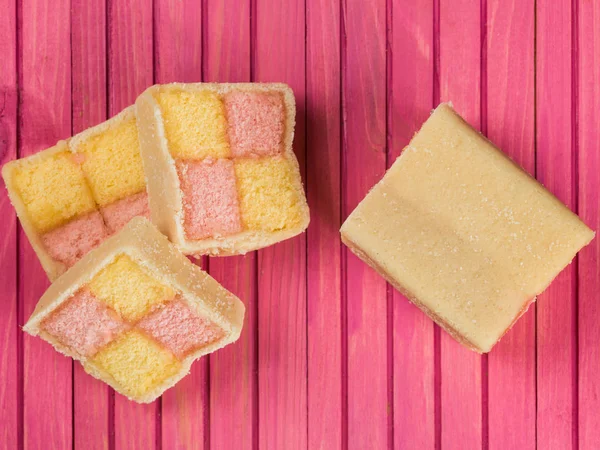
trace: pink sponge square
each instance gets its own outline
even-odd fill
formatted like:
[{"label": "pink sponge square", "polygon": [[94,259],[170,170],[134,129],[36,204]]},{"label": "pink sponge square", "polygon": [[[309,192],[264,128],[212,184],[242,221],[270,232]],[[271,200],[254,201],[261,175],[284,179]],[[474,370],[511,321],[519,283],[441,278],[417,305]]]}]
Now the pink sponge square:
[{"label": "pink sponge square", "polygon": [[249,92],[235,91],[225,95],[224,100],[228,123],[228,133],[231,152],[234,157],[253,156],[274,156],[281,152],[284,127],[285,110],[282,96],[277,93]]},{"label": "pink sponge square", "polygon": [[232,160],[220,159],[206,159],[201,161],[193,160],[183,160],[177,161],[177,167],[183,199],[185,233],[188,239],[200,239],[217,236],[223,236],[236,233],[242,230],[234,167]]},{"label": "pink sponge square", "polygon": [[92,356],[101,348],[107,344],[128,327],[125,323],[120,320],[116,312],[111,309],[104,303],[98,300],[88,290],[80,290],[43,320],[42,327],[45,331],[56,338],[59,342],[86,357]]},{"label": "pink sponge square", "polygon": [[176,298],[173,302],[159,305],[154,311],[139,322],[138,327],[158,341],[180,358],[191,352],[214,342],[224,337],[224,331],[218,326],[207,319],[198,316],[180,299]]},{"label": "pink sponge square", "polygon": [[55,260],[63,263],[68,267],[72,266],[83,256],[102,242],[109,234],[107,229],[99,212],[95,211],[78,218],[45,234],[41,238],[43,243],[50,256]]},{"label": "pink sponge square", "polygon": [[118,231],[130,221],[133,217],[142,216],[150,219],[150,214],[147,191],[128,196],[120,200],[114,202],[102,208],[101,211],[103,217],[110,232],[114,233]]}]

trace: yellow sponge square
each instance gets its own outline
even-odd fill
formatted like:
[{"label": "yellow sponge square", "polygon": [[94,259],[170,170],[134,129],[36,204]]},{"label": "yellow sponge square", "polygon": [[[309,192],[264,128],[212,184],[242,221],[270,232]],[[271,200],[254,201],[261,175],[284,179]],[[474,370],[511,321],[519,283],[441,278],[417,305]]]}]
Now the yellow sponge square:
[{"label": "yellow sponge square", "polygon": [[121,337],[112,342],[98,352],[91,362],[112,376],[115,381],[120,385],[122,391],[127,395],[134,398],[138,398],[145,395],[168,378],[178,373],[181,365],[174,355],[135,329],[126,333]]},{"label": "yellow sponge square", "polygon": [[120,254],[115,260],[100,271],[89,283],[89,288],[96,297],[109,305],[115,310],[126,320],[130,322],[135,322],[148,312],[153,305],[172,299],[175,295],[174,289],[156,280],[144,269],[125,254]]},{"label": "yellow sponge square", "polygon": [[86,181],[83,173],[69,152],[65,150],[33,163],[26,162],[15,170],[14,181],[20,196],[27,210],[30,219],[38,232],[43,233],[51,230],[63,224],[76,217],[92,211],[96,209],[96,205]]},{"label": "yellow sponge square", "polygon": [[126,197],[145,190],[145,182],[135,117],[132,117],[109,127],[103,132],[92,135],[72,149],[82,156],[82,168],[88,180],[95,199],[99,205],[104,206]]},{"label": "yellow sponge square", "polygon": [[256,230],[275,231],[291,228],[299,225],[302,220],[302,198],[298,189],[297,172],[291,162],[284,156],[255,159],[236,159],[235,164],[235,169],[239,194],[242,219],[247,228]]},{"label": "yellow sponge square", "polygon": [[161,109],[166,136],[171,154],[174,158],[193,159],[203,159],[207,157],[224,158],[230,156],[230,150],[227,138],[227,124],[224,105],[218,95],[209,91],[186,91],[173,89],[166,91],[162,91],[156,94],[156,99]]}]

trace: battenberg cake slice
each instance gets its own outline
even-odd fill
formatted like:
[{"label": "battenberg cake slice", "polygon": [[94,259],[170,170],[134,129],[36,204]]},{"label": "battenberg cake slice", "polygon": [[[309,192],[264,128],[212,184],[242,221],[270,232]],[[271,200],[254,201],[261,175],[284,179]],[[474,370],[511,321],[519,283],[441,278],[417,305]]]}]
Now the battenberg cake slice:
[{"label": "battenberg cake slice", "polygon": [[55,279],[89,251],[136,216],[149,216],[145,179],[141,160],[134,108],[130,107],[109,120],[39,153],[7,163],[1,170],[11,199],[24,230],[49,278]]},{"label": "battenberg cake slice", "polygon": [[237,340],[242,328],[245,308],[242,302],[184,256],[146,218],[136,217],[123,228],[85,256],[52,284],[42,297],[23,329],[30,334],[40,337],[54,346],[56,350],[79,361],[88,373],[110,385],[118,392],[137,402],[144,403],[151,402],[186,375],[195,360]]},{"label": "battenberg cake slice", "polygon": [[478,352],[488,352],[577,253],[594,238],[594,233],[562,203],[460,117],[449,104],[441,104],[432,114],[385,175],[349,216],[341,228],[342,240],[355,254],[372,267],[462,344]]},{"label": "battenberg cake slice", "polygon": [[56,146],[28,157],[7,163],[3,167],[2,172],[11,202],[15,208],[23,229],[49,278],[53,280],[75,263],[78,259],[105,239],[109,234],[81,168],[70,151],[66,141],[61,141]]},{"label": "battenberg cake slice", "polygon": [[142,216],[149,218],[150,215],[136,122],[134,106],[130,106],[109,120],[76,135],[68,141],[71,151],[75,154],[104,220],[111,233],[118,231],[133,217]]},{"label": "battenberg cake slice", "polygon": [[224,255],[241,254],[273,244],[301,233],[308,226],[309,214],[297,160],[292,150],[295,115],[295,102],[292,90],[287,85],[275,83],[214,84],[210,83],[153,85],[136,100],[136,111],[144,169],[148,180],[148,190],[152,221],[184,253],[194,255]]}]

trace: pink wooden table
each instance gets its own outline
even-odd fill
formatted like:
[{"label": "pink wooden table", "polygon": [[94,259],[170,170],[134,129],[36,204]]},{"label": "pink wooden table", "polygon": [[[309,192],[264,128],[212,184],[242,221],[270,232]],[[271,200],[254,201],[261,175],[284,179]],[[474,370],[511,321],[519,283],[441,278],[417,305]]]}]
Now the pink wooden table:
[{"label": "pink wooden table", "polygon": [[79,365],[19,331],[48,283],[2,189],[0,196],[0,447],[10,449],[328,449],[600,449],[600,242],[598,238],[566,269],[490,355],[481,357],[460,347],[340,244],[337,231],[342,221],[381,176],[431,110],[440,100],[452,100],[457,109],[582,217],[593,229],[600,230],[600,1],[594,0],[340,0],[0,0],[0,162],[38,151],[112,115],[133,102],[137,94],[156,81],[287,81],[294,89],[299,109],[295,148],[301,163],[312,213],[312,223],[306,235],[243,257],[213,258],[204,262],[210,273],[245,301],[248,313],[241,341],[196,364],[190,376],[150,406],[135,405],[85,374]]}]

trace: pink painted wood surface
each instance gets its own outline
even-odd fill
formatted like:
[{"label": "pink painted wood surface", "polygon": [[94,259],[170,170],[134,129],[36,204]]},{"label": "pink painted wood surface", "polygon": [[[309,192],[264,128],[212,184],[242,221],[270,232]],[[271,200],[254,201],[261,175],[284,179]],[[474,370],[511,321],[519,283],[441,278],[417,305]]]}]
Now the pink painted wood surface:
[{"label": "pink painted wood surface", "polygon": [[[109,115],[112,116],[133,103],[135,99],[142,91],[153,83],[153,52],[152,0],[108,0],[108,87]],[[157,434],[160,430],[159,413],[160,399],[145,406],[128,401],[124,396],[114,393],[114,429],[115,449],[153,449],[158,441]]]},{"label": "pink painted wood surface", "polygon": [[[577,147],[573,128],[574,124],[572,61],[574,55],[572,47],[572,1],[537,1],[536,72],[536,97],[537,111],[536,124],[537,178],[564,203],[573,210],[577,207],[576,194],[573,184],[578,179],[574,173],[574,159],[577,154]],[[539,448],[568,450],[577,448],[577,392],[576,387],[577,363],[576,318],[577,305],[576,286],[576,276],[577,259],[574,264],[570,265],[559,275],[545,292],[538,296],[537,311],[537,444]]]},{"label": "pink painted wood surface", "polygon": [[[19,394],[22,369],[19,365],[21,332],[18,327],[17,278],[17,224],[15,212],[10,204],[3,181],[0,190],[0,215],[3,221],[0,236],[0,260],[3,266],[0,275],[0,381],[0,445],[9,448],[17,448],[19,444],[20,401]],[[0,6],[3,13],[0,17],[0,54],[4,55],[5,61],[0,67],[0,165],[15,158],[17,154],[16,138],[17,134],[17,29],[16,6],[14,2],[2,0]]]},{"label": "pink painted wood surface", "polygon": [[[255,448],[258,440],[258,410],[257,344],[256,251],[244,256],[224,258],[210,258],[209,265],[210,274],[244,301],[246,308],[244,329],[238,343],[210,356],[210,443],[212,448],[241,450]],[[225,82],[251,81],[251,45],[250,1],[243,1],[236,4],[230,2],[208,1],[205,11],[210,20],[206,22],[206,36],[210,37],[205,48],[204,75],[206,81]],[[240,419],[232,421],[232,416]]]},{"label": "pink painted wood surface", "polygon": [[[90,2],[79,0],[73,2],[71,39],[72,65],[72,128],[73,134],[80,132],[107,119],[107,90],[106,67],[107,62],[106,39],[106,18],[105,11],[106,5],[104,1]],[[105,384],[88,375],[79,363],[75,363],[73,376],[74,448],[109,449],[113,426],[113,407],[112,390]]]},{"label": "pink painted wood surface", "polygon": [[[306,283],[306,236],[302,235],[258,252],[258,398],[259,424],[258,443],[260,448],[271,448],[302,449],[307,447],[307,341],[306,310],[307,304]],[[294,147],[304,177],[305,159],[305,13],[304,0],[292,0],[284,2],[277,0],[254,0],[253,9],[255,20],[253,24],[253,81],[284,81],[294,89],[297,110]]]},{"label": "pink painted wood surface", "polygon": [[[435,392],[434,323],[398,292],[392,289],[393,327],[392,345],[393,349],[393,404],[394,448],[399,449],[411,448],[434,450],[436,433]],[[388,150],[388,167],[392,164],[428,116],[433,106],[434,50],[433,22],[434,18],[433,2],[426,0],[406,0],[393,4],[391,30],[391,77],[388,82],[391,88],[391,95],[388,107],[390,144]]]},{"label": "pink painted wood surface", "polygon": [[185,0],[155,0],[153,17],[154,29],[154,63],[155,83],[184,82],[201,82],[202,72],[202,5],[199,1]]},{"label": "pink painted wood surface", "polygon": [[341,200],[340,193],[341,171],[340,160],[341,118],[340,71],[341,59],[339,38],[340,34],[340,9],[338,3],[322,0],[309,0],[307,4],[306,69],[306,86],[307,132],[306,141],[307,161],[319,161],[307,166],[307,194],[312,213],[311,225],[307,233],[308,262],[307,313],[308,341],[308,448],[335,450],[345,447],[346,411],[343,404],[346,388],[342,372],[342,361],[345,355],[342,345],[341,246],[338,236],[341,223]]},{"label": "pink painted wood surface", "polygon": [[[600,182],[600,149],[598,134],[600,127],[600,112],[597,107],[600,103],[600,6],[596,2],[584,1],[579,3],[577,40],[579,44],[578,48],[577,69],[577,116],[579,184],[578,209],[583,220],[593,229],[600,230],[599,198]],[[600,387],[600,326],[600,305],[598,301],[600,290],[600,241],[598,237],[580,253],[578,264],[578,378],[579,382],[578,403],[578,425],[579,448],[583,450],[591,450],[597,448],[600,441]]]},{"label": "pink painted wood surface", "polygon": [[0,159],[34,153],[127,107],[143,89],[156,81],[285,81],[294,88],[299,109],[295,146],[305,177],[313,221],[306,235],[244,257],[210,259],[210,273],[244,300],[247,307],[246,327],[239,342],[195,364],[191,375],[153,405],[137,406],[91,378],[40,340],[29,338],[18,329],[28,317],[48,282],[15,218],[4,192],[0,192],[0,259],[0,448],[289,449],[397,448],[442,449],[596,449],[600,440],[599,261],[600,245],[596,239],[541,297],[537,306],[526,314],[488,357],[481,358],[459,346],[340,244],[337,231],[340,223],[388,167],[439,100],[451,100],[462,114],[580,214],[593,229],[599,229],[600,148],[598,142],[600,91],[600,6],[591,0],[456,0],[378,0],[372,3],[349,0],[240,1],[104,0],[99,2],[30,0],[0,1],[0,54]]},{"label": "pink painted wood surface", "polygon": [[[71,134],[71,83],[70,10],[68,2],[55,3],[51,0],[30,0],[20,3],[20,13],[22,20],[19,41],[20,74],[19,78],[20,94],[19,121],[20,156],[30,155],[50,146]],[[22,423],[23,447],[29,449],[68,448],[72,447],[72,361],[56,352],[50,345],[37,338],[22,333],[23,350],[22,363]],[[19,288],[20,326],[29,318],[38,300],[49,284],[39,262],[24,233],[19,230]]]},{"label": "pink painted wood surface", "polygon": [[245,327],[242,335],[235,346],[230,346],[210,356],[210,440],[211,448],[222,449],[255,449],[258,437],[258,399],[257,354],[256,335],[257,331],[256,300],[256,254],[250,254],[243,257],[232,257],[230,261],[223,262],[210,258],[210,274],[230,290],[243,299],[246,306]]},{"label": "pink painted wood surface", "polygon": [[[487,0],[485,52],[483,78],[484,90],[482,110],[484,117],[482,125],[488,137],[531,174],[535,176],[534,105],[534,17],[535,9],[533,0]],[[536,449],[535,423],[536,417],[535,330],[535,306],[529,310],[502,339],[488,356],[488,390],[489,450],[502,450],[510,448]]]},{"label": "pink painted wood surface", "polygon": [[[441,0],[439,7],[439,81],[441,101],[451,101],[459,113],[477,129],[480,125],[481,53],[481,27],[480,0]],[[440,338],[440,374],[441,442],[442,449],[465,449],[478,448],[482,445],[484,436],[484,420],[482,406],[482,357],[463,348],[446,333],[442,332]]]},{"label": "pink painted wood surface", "polygon": [[[156,83],[180,82],[194,82],[201,81],[202,73],[202,6],[200,2],[192,1],[156,0],[154,4],[154,66]],[[192,365],[191,373],[173,388],[162,396],[161,427],[161,443],[164,448],[202,448],[208,441],[208,358],[203,358]]]},{"label": "pink painted wood surface", "polygon": [[[386,171],[386,1],[371,2],[370,8],[361,8],[359,2],[348,1],[343,3],[344,31],[342,74],[343,111],[344,117],[344,177],[342,186],[343,218],[350,213]],[[385,281],[344,247],[345,262],[346,317],[348,405],[348,448],[357,449],[372,448],[385,448],[388,444],[388,421],[391,425],[390,405],[388,407],[388,326],[387,293]]]}]

